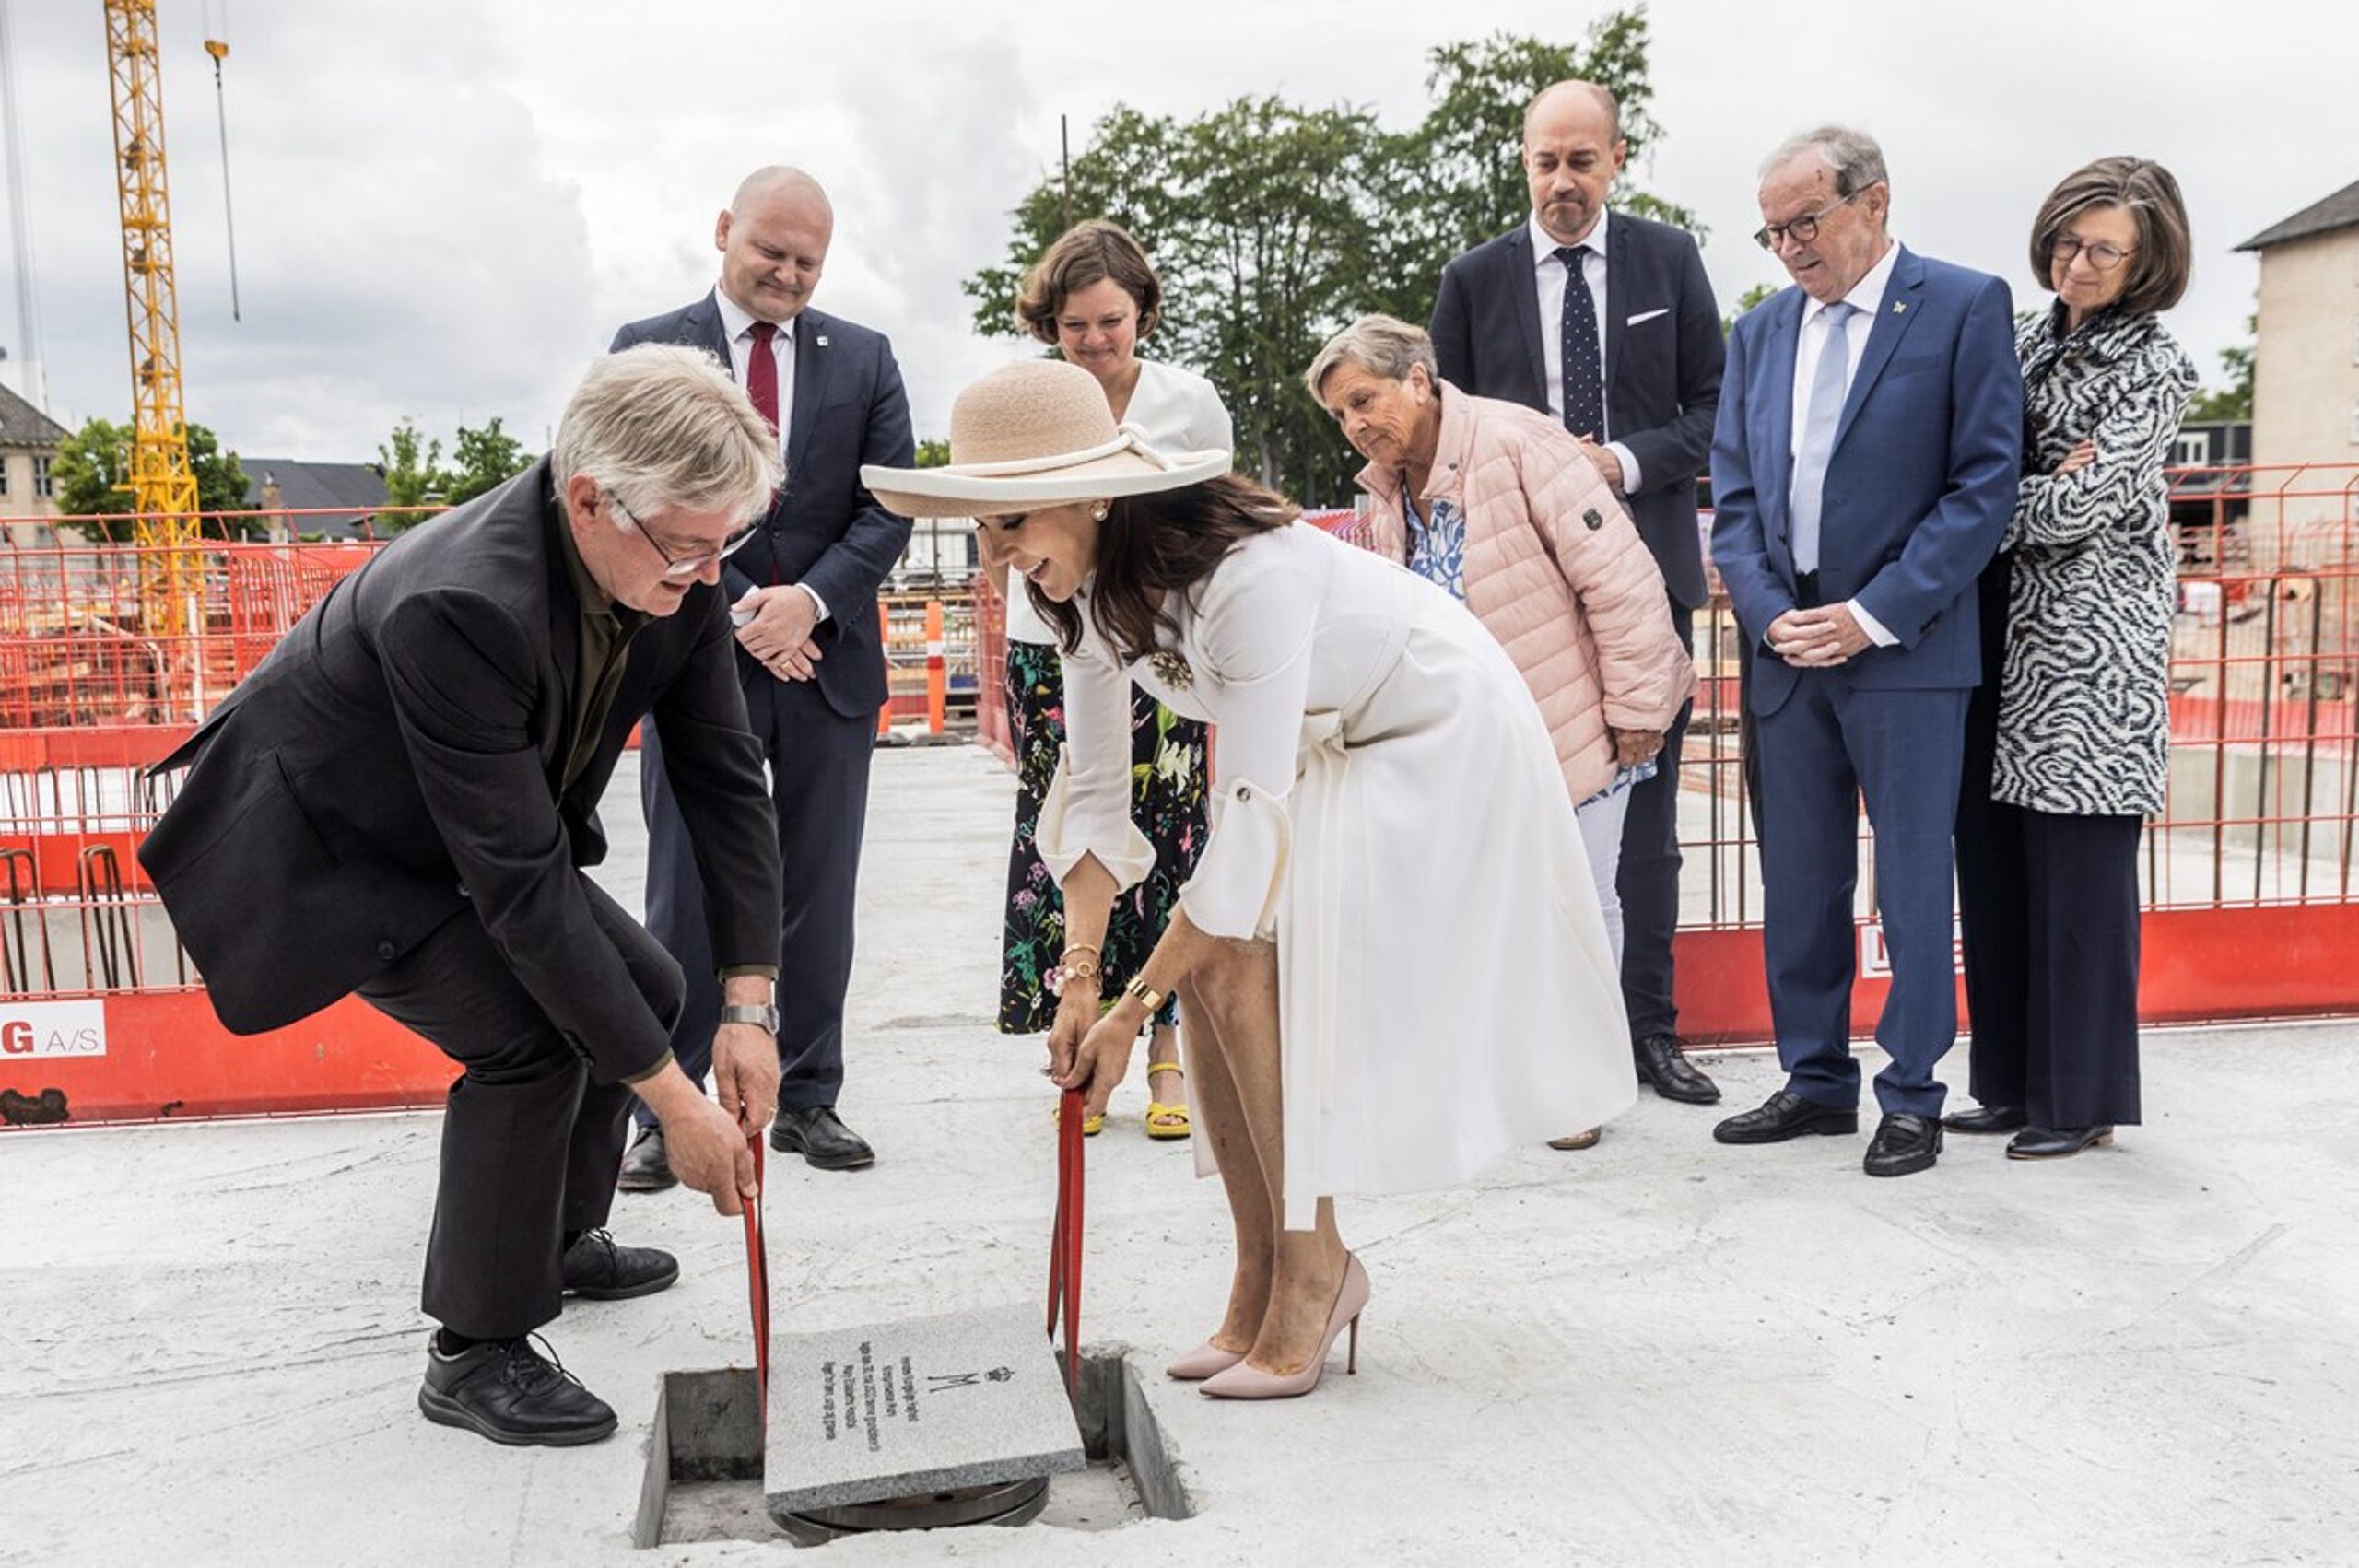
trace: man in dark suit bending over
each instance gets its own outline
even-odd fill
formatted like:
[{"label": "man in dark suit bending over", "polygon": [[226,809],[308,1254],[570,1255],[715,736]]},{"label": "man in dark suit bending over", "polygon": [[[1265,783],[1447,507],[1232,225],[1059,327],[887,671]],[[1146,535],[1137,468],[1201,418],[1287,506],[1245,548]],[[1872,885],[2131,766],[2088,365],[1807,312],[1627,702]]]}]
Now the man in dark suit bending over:
[{"label": "man in dark suit bending over", "polygon": [[[1522,158],[1533,207],[1526,222],[1454,259],[1444,271],[1430,331],[1443,379],[1463,391],[1548,411],[1582,439],[1603,475],[1621,496],[1664,577],[1674,624],[1693,649],[1692,614],[1705,601],[1696,485],[1709,455],[1724,357],[1719,310],[1693,238],[1682,229],[1606,208],[1606,197],[1626,158],[1616,99],[1598,85],[1567,80],[1543,90],[1526,110]],[[1674,1026],[1672,941],[1679,916],[1678,764],[1690,713],[1684,708],[1664,739],[1655,776],[1632,787],[1615,882],[1624,914],[1623,987],[1639,1077],[1667,1099],[1710,1105],[1719,1089],[1681,1054]]]},{"label": "man in dark suit bending over", "polygon": [[[832,241],[833,211],[822,189],[801,170],[771,166],[747,176],[715,225],[722,275],[715,291],[677,311],[622,327],[613,346],[656,341],[703,347],[726,364],[776,433],[787,481],[750,543],[724,569],[727,591],[740,619],[738,669],[752,734],[770,766],[784,881],[780,966],[780,1104],[771,1144],[826,1170],[869,1165],[874,1151],[836,1115],[843,1077],[843,1012],[852,960],[855,893],[877,711],[888,695],[875,595],[910,539],[910,522],[886,511],[858,482],[863,463],[906,466],[914,461],[910,420],[898,367],[883,335],[808,308]],[[684,1067],[697,1077],[720,998],[704,945],[700,867],[689,849],[674,800],[677,780],[659,740],[643,758],[642,787],[650,830],[647,923],[689,974],[689,995],[673,1042]],[[663,1126],[646,1115],[618,1180],[624,1190],[658,1190],[673,1184]]]},{"label": "man in dark suit bending over", "polygon": [[[678,1276],[670,1254],[616,1245],[604,1229],[633,1095],[663,1121],[679,1176],[733,1215],[755,1188],[748,1141],[772,1115],[779,872],[769,797],[745,723],[720,564],[766,507],[780,474],[769,434],[735,385],[703,353],[653,346],[598,362],[568,404],[551,453],[506,485],[405,533],[330,592],[161,767],[191,771],[139,853],[226,1025],[238,1034],[284,1027],[353,992],[440,1047],[464,1070],[450,1091],[421,1305],[439,1323],[418,1402],[428,1418],[507,1444],[580,1445],[611,1434],[616,1413],[531,1343],[568,1295],[607,1300],[660,1292]],[[606,850],[595,809],[634,722],[643,712],[675,760],[678,804],[712,899],[708,940],[730,1002],[709,1042],[719,1102],[705,1098],[673,1058],[681,971],[649,934],[581,872]]]}]

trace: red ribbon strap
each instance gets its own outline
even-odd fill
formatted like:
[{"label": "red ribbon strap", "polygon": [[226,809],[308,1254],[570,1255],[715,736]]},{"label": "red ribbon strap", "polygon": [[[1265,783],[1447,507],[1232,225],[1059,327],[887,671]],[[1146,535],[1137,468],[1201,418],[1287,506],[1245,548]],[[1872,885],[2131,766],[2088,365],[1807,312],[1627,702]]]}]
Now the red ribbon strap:
[{"label": "red ribbon strap", "polygon": [[1069,1386],[1077,1383],[1084,1197],[1084,1098],[1078,1090],[1064,1091],[1058,1117],[1058,1187],[1051,1241],[1047,1310],[1047,1333],[1054,1340],[1062,1310]]}]

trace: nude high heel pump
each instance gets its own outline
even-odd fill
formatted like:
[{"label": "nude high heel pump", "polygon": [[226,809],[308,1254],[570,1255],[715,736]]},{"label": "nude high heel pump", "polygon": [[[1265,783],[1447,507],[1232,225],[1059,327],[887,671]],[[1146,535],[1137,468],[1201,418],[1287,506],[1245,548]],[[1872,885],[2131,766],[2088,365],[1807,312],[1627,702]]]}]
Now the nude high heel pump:
[{"label": "nude high heel pump", "polygon": [[1351,1330],[1346,1364],[1346,1374],[1356,1374],[1358,1319],[1372,1293],[1368,1278],[1356,1256],[1347,1254],[1346,1266],[1320,1346],[1309,1362],[1296,1374],[1281,1375],[1262,1372],[1242,1360],[1202,1383],[1200,1392],[1211,1398],[1264,1399],[1293,1398],[1308,1394],[1319,1385],[1334,1340],[1348,1327]]},{"label": "nude high heel pump", "polygon": [[1208,1340],[1198,1347],[1180,1356],[1167,1366],[1167,1375],[1175,1380],[1200,1382],[1243,1362],[1244,1353],[1220,1350]]}]

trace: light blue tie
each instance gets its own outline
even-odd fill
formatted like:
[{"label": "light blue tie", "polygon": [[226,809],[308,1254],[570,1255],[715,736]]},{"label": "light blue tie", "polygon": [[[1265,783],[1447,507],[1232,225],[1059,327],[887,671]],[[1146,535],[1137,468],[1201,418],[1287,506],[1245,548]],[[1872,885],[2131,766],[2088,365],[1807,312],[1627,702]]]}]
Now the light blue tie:
[{"label": "light blue tie", "polygon": [[1858,308],[1839,300],[1826,306],[1821,313],[1826,331],[1811,385],[1802,441],[1796,460],[1790,494],[1792,557],[1797,573],[1816,572],[1820,562],[1820,532],[1823,487],[1850,376],[1847,322]]}]

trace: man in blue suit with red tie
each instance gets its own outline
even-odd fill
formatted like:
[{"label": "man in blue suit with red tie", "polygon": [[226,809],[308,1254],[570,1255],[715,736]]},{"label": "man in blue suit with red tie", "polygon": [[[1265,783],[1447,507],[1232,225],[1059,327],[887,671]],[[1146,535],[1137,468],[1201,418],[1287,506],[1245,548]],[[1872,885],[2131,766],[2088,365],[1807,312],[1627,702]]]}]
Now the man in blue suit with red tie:
[{"label": "man in blue suit with red tie", "polygon": [[[768,761],[784,872],[777,1008],[740,1017],[724,1008],[700,914],[709,898],[680,818],[667,757],[651,737],[642,755],[642,784],[650,834],[645,922],[687,973],[688,989],[673,1044],[683,1069],[697,1078],[714,1026],[723,1021],[769,1028],[776,1037],[782,1075],[771,1146],[825,1170],[852,1170],[874,1163],[874,1150],[836,1114],[843,1077],[844,1002],[852,964],[855,895],[877,710],[888,696],[876,593],[909,541],[911,523],[885,510],[858,481],[862,463],[908,466],[914,448],[902,376],[883,334],[808,308],[831,245],[833,211],[822,188],[804,170],[773,165],[747,176],[715,225],[722,275],[714,291],[683,309],[622,327],[613,348],[651,341],[704,347],[727,367],[779,437],[787,477],[757,533],[722,566],[737,627],[737,665],[750,727]],[[659,1190],[674,1184],[661,1124],[645,1118],[617,1181],[623,1190]]]},{"label": "man in blue suit with red tie", "polygon": [[1891,1059],[1875,1080],[1883,1117],[1863,1162],[1870,1176],[1908,1175],[1936,1163],[1944,1087],[1932,1073],[1955,1036],[1952,838],[1968,693],[1981,679],[1975,579],[1995,552],[2015,503],[2023,403],[2007,287],[2000,279],[1915,255],[1888,236],[1890,189],[1881,148],[1862,132],[1828,126],[1790,139],[1762,165],[1760,243],[1778,256],[1797,285],[1748,312],[1732,333],[1713,445],[1714,558],[1756,658],[1751,701],[1760,735],[1765,954],[1777,1043],[1789,1082],[1761,1106],[1722,1121],[1714,1137],[1729,1144],[1856,1132],[1860,1071],[1849,1051],[1849,1000],[1855,970],[1856,801],[1863,796],[1875,839],[1877,898],[1893,972],[1876,1037]]}]

